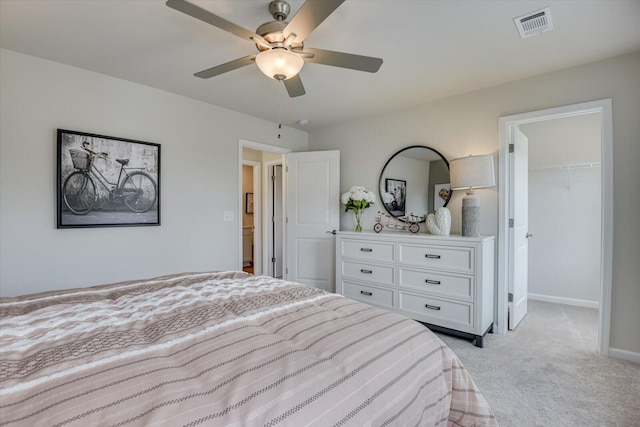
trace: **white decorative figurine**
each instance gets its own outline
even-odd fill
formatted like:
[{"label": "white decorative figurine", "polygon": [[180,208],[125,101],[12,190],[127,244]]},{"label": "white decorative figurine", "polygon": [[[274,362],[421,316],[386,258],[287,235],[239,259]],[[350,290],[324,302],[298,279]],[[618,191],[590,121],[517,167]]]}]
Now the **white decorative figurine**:
[{"label": "white decorative figurine", "polygon": [[435,214],[432,213],[427,216],[426,221],[427,230],[428,230],[430,234],[438,235],[442,235],[446,236],[450,234],[451,222],[451,214],[448,208],[444,207],[441,207],[436,210]]}]

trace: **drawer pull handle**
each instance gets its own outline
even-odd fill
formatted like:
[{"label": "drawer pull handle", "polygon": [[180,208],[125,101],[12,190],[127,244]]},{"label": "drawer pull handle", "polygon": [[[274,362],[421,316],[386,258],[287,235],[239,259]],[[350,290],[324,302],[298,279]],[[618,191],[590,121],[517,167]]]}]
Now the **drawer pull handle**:
[{"label": "drawer pull handle", "polygon": [[440,259],[441,257],[440,255],[428,254],[426,254],[425,257],[431,259]]},{"label": "drawer pull handle", "polygon": [[360,250],[363,252],[371,252],[374,251],[370,248],[361,248]]},{"label": "drawer pull handle", "polygon": [[359,292],[362,294],[368,296],[372,296],[372,292],[362,291]]},{"label": "drawer pull handle", "polygon": [[361,269],[360,271],[362,272],[360,273],[371,274],[374,272],[371,270]]},{"label": "drawer pull handle", "polygon": [[427,279],[424,281],[428,284],[440,285],[442,283],[439,281]]},{"label": "drawer pull handle", "polygon": [[441,307],[427,304],[424,306],[429,309],[436,310],[441,310]]}]

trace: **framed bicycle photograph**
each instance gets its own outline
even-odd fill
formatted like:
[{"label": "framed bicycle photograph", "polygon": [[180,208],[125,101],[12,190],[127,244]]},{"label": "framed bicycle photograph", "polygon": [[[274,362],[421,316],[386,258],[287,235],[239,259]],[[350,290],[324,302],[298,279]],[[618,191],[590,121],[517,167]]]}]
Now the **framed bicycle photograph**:
[{"label": "framed bicycle photograph", "polygon": [[67,130],[57,129],[57,228],[119,227],[124,226],[160,226],[160,144]]}]

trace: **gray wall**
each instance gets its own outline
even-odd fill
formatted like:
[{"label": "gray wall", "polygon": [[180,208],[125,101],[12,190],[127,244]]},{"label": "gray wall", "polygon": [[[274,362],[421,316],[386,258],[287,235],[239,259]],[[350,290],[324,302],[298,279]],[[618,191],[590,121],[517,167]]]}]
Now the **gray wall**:
[{"label": "gray wall", "polygon": [[[313,132],[309,136],[310,150],[341,149],[341,187],[343,191],[356,184],[375,189],[380,170],[388,157],[403,147],[418,144],[433,147],[449,159],[475,154],[498,153],[498,117],[600,99],[613,98],[614,176],[614,227],[611,347],[640,354],[640,335],[637,330],[640,323],[640,228],[637,224],[637,215],[640,210],[640,170],[637,166],[640,160],[640,52],[598,62],[533,77],[408,108],[397,113],[360,120]],[[481,202],[481,233],[496,234],[498,227],[498,199],[497,188],[481,189],[476,192]],[[463,192],[455,191],[449,207],[452,214],[452,233],[460,233],[460,208]],[[373,216],[365,218],[365,229],[373,226]],[[340,220],[343,227],[349,226],[347,215]]]},{"label": "gray wall", "polygon": [[[284,129],[282,140],[278,139],[272,123],[173,94],[122,80],[2,49],[0,53],[0,260],[0,295],[9,296],[47,290],[91,285],[185,271],[236,270],[239,266],[240,192],[239,139],[286,147],[296,151],[307,151],[307,133],[289,128]],[[161,143],[161,226],[56,230],[55,203],[56,128]],[[231,223],[223,221],[223,211],[232,211],[235,219]]]}]

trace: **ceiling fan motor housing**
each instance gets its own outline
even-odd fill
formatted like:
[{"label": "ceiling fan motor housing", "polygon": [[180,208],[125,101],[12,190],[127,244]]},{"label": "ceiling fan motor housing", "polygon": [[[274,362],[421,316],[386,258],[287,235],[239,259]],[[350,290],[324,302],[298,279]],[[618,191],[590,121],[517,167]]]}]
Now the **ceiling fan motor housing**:
[{"label": "ceiling fan motor housing", "polygon": [[[285,39],[283,32],[288,23],[283,21],[270,21],[261,25],[256,29],[256,33],[264,38],[268,43],[273,44],[273,47],[283,47],[283,43]],[[303,43],[294,41],[290,45],[292,49],[303,49]],[[269,50],[270,48],[256,43],[256,47],[261,51]]]},{"label": "ceiling fan motor housing", "polygon": [[269,3],[269,11],[273,17],[277,21],[285,21],[290,13],[290,5],[286,1],[280,0],[275,0]]}]

